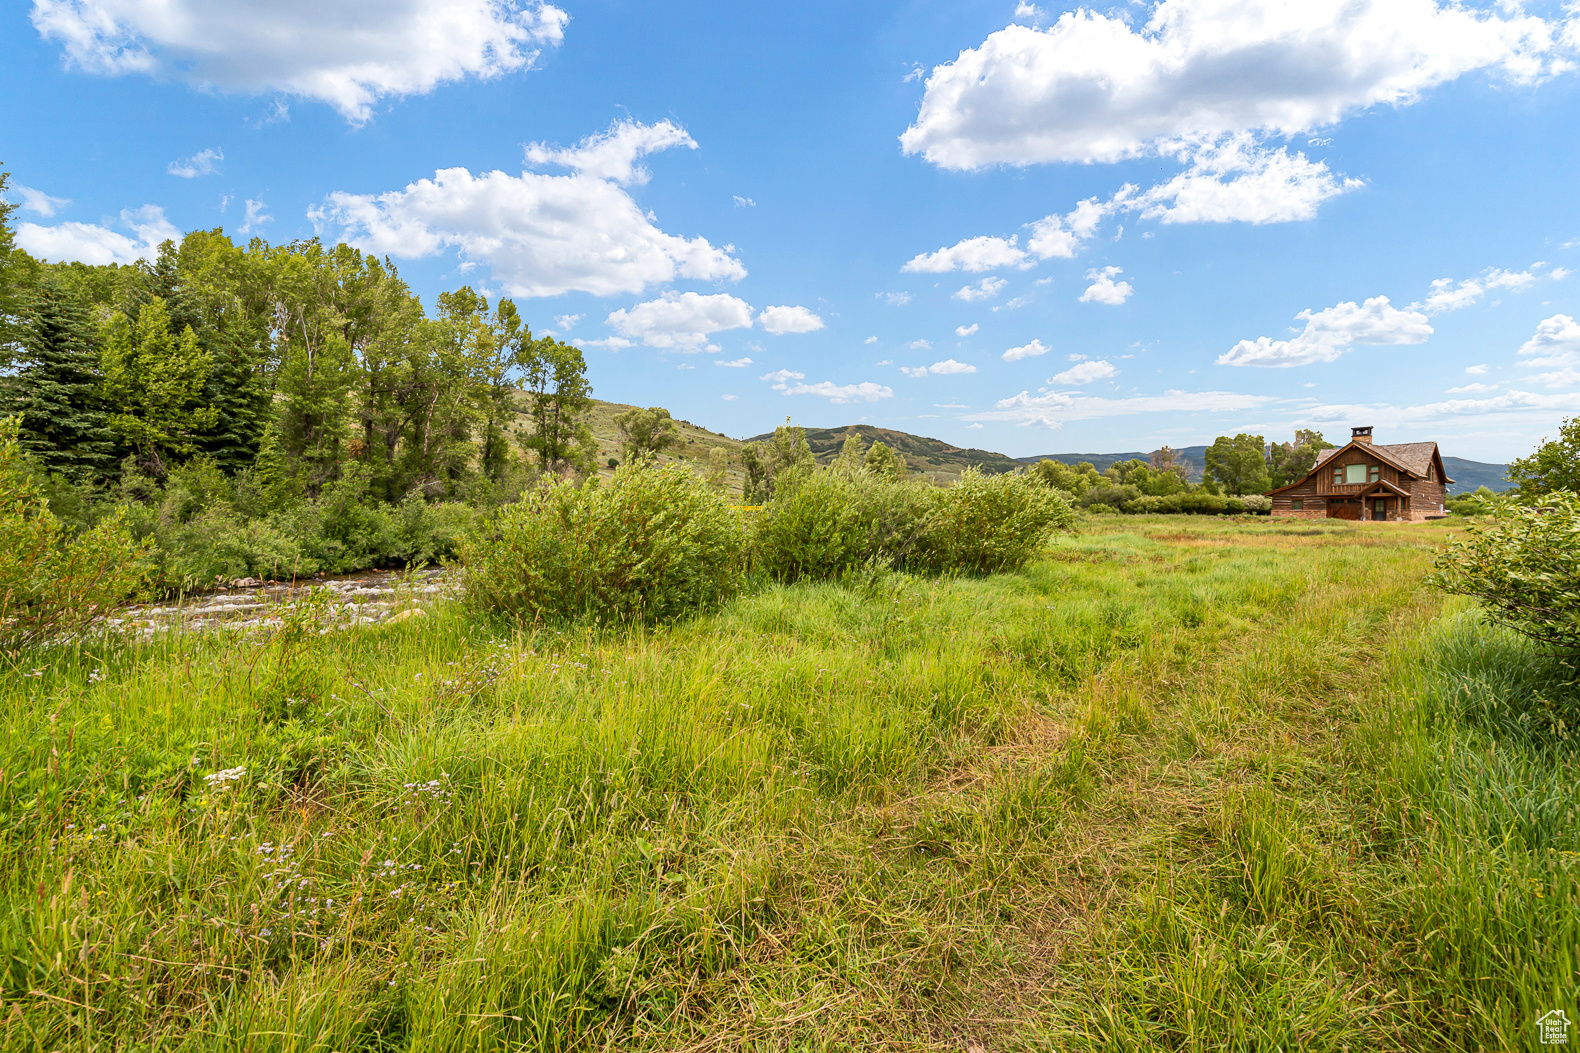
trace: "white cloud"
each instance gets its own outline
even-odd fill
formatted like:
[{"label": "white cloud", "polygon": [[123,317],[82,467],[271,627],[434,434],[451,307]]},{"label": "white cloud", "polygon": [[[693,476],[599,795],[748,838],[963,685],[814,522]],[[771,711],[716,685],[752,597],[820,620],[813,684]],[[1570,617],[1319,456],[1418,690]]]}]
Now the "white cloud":
[{"label": "white cloud", "polygon": [[1049,385],[1081,385],[1114,376],[1119,370],[1106,360],[1089,360],[1080,362],[1048,379]]},{"label": "white cloud", "polygon": [[976,419],[988,421],[1004,421],[1055,427],[1071,421],[1146,414],[1192,412],[1241,412],[1256,409],[1275,400],[1271,397],[1214,391],[1195,393],[1172,390],[1159,395],[1113,399],[1072,393],[1051,393],[1035,396],[1023,391],[1017,395],[997,401],[994,410],[977,414]]},{"label": "white cloud", "polygon": [[738,195],[733,195],[733,203],[735,208],[747,208],[756,207],[756,202],[751,198]]},{"label": "white cloud", "polygon": [[601,339],[576,339],[576,345],[583,348],[592,347],[616,352],[635,346],[634,342],[620,337],[610,337]]},{"label": "white cloud", "polygon": [[92,265],[132,263],[140,259],[152,260],[157,256],[158,246],[165,240],[179,241],[183,235],[164,215],[163,209],[150,204],[136,210],[122,210],[118,224],[132,232],[133,238],[103,226],[72,222],[49,226],[27,223],[17,224],[16,243],[35,257],[51,261],[76,261]]},{"label": "white cloud", "polygon": [[726,394],[721,396],[722,400],[727,401],[734,401],[738,400],[738,396],[731,394]]},{"label": "white cloud", "polygon": [[622,337],[640,341],[647,346],[693,353],[705,349],[708,336],[715,332],[748,327],[752,324],[752,309],[745,301],[727,294],[704,295],[693,292],[678,293],[668,292],[658,299],[613,311],[605,322]]},{"label": "white cloud", "polygon": [[1504,394],[1483,399],[1455,399],[1413,406],[1336,404],[1311,407],[1301,412],[1312,423],[1343,422],[1358,419],[1385,419],[1398,425],[1422,425],[1451,426],[1457,430],[1471,426],[1481,417],[1490,426],[1507,429],[1509,417],[1526,417],[1539,426],[1549,428],[1555,414],[1570,415],[1580,414],[1580,392],[1544,394],[1513,390]]},{"label": "white cloud", "polygon": [[985,425],[978,423],[971,423],[966,426],[970,429],[981,429],[985,428]]},{"label": "white cloud", "polygon": [[893,393],[891,388],[871,382],[849,385],[836,385],[828,381],[811,384],[804,383],[805,375],[798,372],[782,369],[765,375],[759,379],[771,382],[773,389],[788,395],[799,395],[808,394],[826,398],[837,404],[843,404],[861,401],[872,402],[892,397]]},{"label": "white cloud", "polygon": [[1379,345],[1420,344],[1434,332],[1425,315],[1416,311],[1394,309],[1385,295],[1366,299],[1363,304],[1344,302],[1319,312],[1303,311],[1295,317],[1307,323],[1301,333],[1287,340],[1274,340],[1268,337],[1241,341],[1217,359],[1218,364],[1236,366],[1287,367],[1335,360],[1349,347],[1356,344]]},{"label": "white cloud", "polygon": [[740,280],[747,272],[740,262],[702,237],[687,239],[661,231],[621,184],[648,178],[635,160],[648,151],[696,144],[683,130],[667,121],[651,127],[619,120],[606,133],[589,137],[572,149],[552,149],[536,144],[528,149],[533,156],[572,168],[570,175],[550,175],[527,171],[516,177],[497,170],[476,175],[464,168],[443,169],[400,190],[369,196],[336,191],[308,215],[318,225],[372,253],[410,259],[434,255],[452,246],[469,259],[487,263],[511,296],[544,298],[578,290],[600,296],[639,292],[651,285],[679,278]]},{"label": "white cloud", "polygon": [[322,0],[314,4],[249,0],[34,0],[31,20],[41,36],[60,42],[68,62],[89,72],[107,75],[135,73],[184,80],[198,87],[243,92],[278,92],[327,102],[352,122],[366,122],[379,99],[426,93],[440,85],[473,77],[486,79],[533,67],[543,47],[560,44],[569,15],[548,3],[507,0],[390,0],[374,5],[354,0]]},{"label": "white cloud", "polygon": [[1488,370],[1487,364],[1479,364],[1466,367],[1464,372],[1468,375],[1484,375]]},{"label": "white cloud", "polygon": [[922,377],[930,374],[937,375],[956,375],[977,373],[977,367],[971,364],[959,362],[951,358],[937,362],[925,367],[901,367],[901,372],[912,377]]},{"label": "white cloud", "polygon": [[988,277],[981,280],[976,285],[966,285],[952,294],[954,298],[969,302],[973,302],[988,299],[997,295],[1008,284],[1005,279]]},{"label": "white cloud", "polygon": [[907,291],[880,293],[876,295],[884,300],[891,306],[902,306],[909,303],[913,297]]},{"label": "white cloud", "polygon": [[864,343],[869,345],[877,343],[879,339],[876,335],[872,335],[865,339]]},{"label": "white cloud", "polygon": [[1527,379],[1551,388],[1572,386],[1580,380],[1580,323],[1566,314],[1557,314],[1540,322],[1533,336],[1522,345],[1517,352],[1526,367],[1558,367],[1555,371],[1535,375]]},{"label": "white cloud", "polygon": [[909,350],[930,350],[933,348],[929,340],[922,339],[912,341],[906,345]]},{"label": "white cloud", "polygon": [[21,199],[20,208],[25,211],[48,218],[54,216],[58,209],[70,203],[69,199],[55,197],[27,186],[12,183],[7,189]]},{"label": "white cloud", "polygon": [[744,357],[730,361],[714,360],[714,366],[730,368],[743,368],[753,364],[753,360],[749,357]]},{"label": "white cloud", "polygon": [[1032,265],[1027,259],[1027,253],[1017,246],[1018,235],[1007,239],[989,236],[980,236],[963,240],[952,246],[940,249],[932,253],[918,255],[906,263],[901,270],[910,272],[943,273],[955,271],[979,272],[1012,266],[1024,268]]},{"label": "white cloud", "polygon": [[969,326],[957,326],[955,331],[957,336],[961,338],[965,338],[975,334],[979,329],[979,325],[975,323]]},{"label": "white cloud", "polygon": [[1446,393],[1451,394],[1481,393],[1494,390],[1499,386],[1482,383],[1471,383],[1467,385],[1446,389]]},{"label": "white cloud", "polygon": [[[1433,315],[1464,308],[1473,305],[1489,292],[1502,289],[1522,291],[1534,284],[1545,275],[1539,273],[1544,264],[1538,263],[1522,271],[1512,271],[1490,268],[1480,276],[1456,282],[1448,278],[1434,280],[1431,284],[1431,291],[1423,302],[1411,306]],[[1553,268],[1544,277],[1560,280],[1569,273],[1562,268]]]},{"label": "white cloud", "polygon": [[547,165],[566,168],[582,175],[623,185],[646,185],[652,174],[638,162],[641,157],[678,147],[697,149],[697,143],[683,128],[668,119],[648,126],[631,120],[616,120],[606,131],[589,135],[571,147],[559,147],[540,142],[528,143],[523,150],[527,163],[540,166]]},{"label": "white cloud", "polygon": [[554,323],[560,330],[567,331],[575,327],[575,325],[585,317],[583,314],[564,314],[555,316]]},{"label": "white cloud", "polygon": [[272,222],[273,218],[266,213],[267,204],[259,200],[247,199],[245,203],[245,212],[243,222],[238,228],[238,232],[243,235],[251,235],[260,231],[263,225]]},{"label": "white cloud", "polygon": [[1020,346],[1007,349],[1001,356],[1004,361],[1009,362],[1019,361],[1028,358],[1042,356],[1049,352],[1050,348],[1041,344],[1040,339],[1034,339],[1030,343]]},{"label": "white cloud", "polygon": [[1093,282],[1079,297],[1079,302],[1092,302],[1115,306],[1123,304],[1134,292],[1133,286],[1125,281],[1115,282],[1115,278],[1122,273],[1122,267],[1110,266],[1099,270],[1094,269],[1087,272],[1086,277]]},{"label": "white cloud", "polygon": [[1256,225],[1311,220],[1325,201],[1364,185],[1363,180],[1335,178],[1324,162],[1312,162],[1299,152],[1291,156],[1286,148],[1274,150],[1257,147],[1248,135],[1238,135],[1197,147],[1179,146],[1169,152],[1188,157],[1188,169],[1165,182],[1114,204],[1118,207],[1140,211],[1142,218],[1157,219],[1166,224],[1244,222]]},{"label": "white cloud", "polygon": [[758,319],[764,330],[775,335],[810,332],[824,328],[824,321],[816,314],[803,306],[771,306],[763,309]]},{"label": "white cloud", "polygon": [[1520,14],[1516,3],[1503,15],[1424,0],[1313,0],[1298,4],[1210,0],[1162,0],[1143,24],[1131,27],[1124,12],[1108,15],[1083,8],[1063,15],[1046,31],[1012,24],[931,71],[917,119],[900,137],[903,149],[947,170],[1057,162],[1111,162],[1147,154],[1163,143],[1184,139],[1209,140],[1242,132],[1290,135],[1329,125],[1368,106],[1410,104],[1431,88],[1477,69],[1498,69],[1517,82],[1566,68],[1567,56],[1557,59],[1559,24]]},{"label": "white cloud", "polygon": [[1026,0],[1018,0],[1014,13],[1016,18],[1037,19],[1043,17],[1044,12],[1033,4],[1026,2]]},{"label": "white cloud", "polygon": [[223,160],[223,151],[217,148],[206,148],[191,156],[170,162],[167,168],[169,174],[184,178],[192,178],[218,173],[218,163]]}]

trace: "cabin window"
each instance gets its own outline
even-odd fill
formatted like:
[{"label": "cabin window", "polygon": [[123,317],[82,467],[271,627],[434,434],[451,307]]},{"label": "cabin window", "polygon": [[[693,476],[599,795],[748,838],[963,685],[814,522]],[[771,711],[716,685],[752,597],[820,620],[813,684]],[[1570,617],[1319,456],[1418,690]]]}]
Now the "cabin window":
[{"label": "cabin window", "polygon": [[1368,467],[1368,483],[1374,483],[1380,481],[1380,466],[1373,465]]},{"label": "cabin window", "polygon": [[1344,470],[1342,466],[1334,466],[1332,481],[1334,485],[1341,485],[1344,481]]},{"label": "cabin window", "polygon": [[1297,499],[1292,499],[1291,506],[1292,510],[1297,511],[1303,510],[1303,499]]},{"label": "cabin window", "polygon": [[1368,481],[1375,481],[1375,479],[1368,480],[1369,466],[1364,464],[1350,464],[1343,467],[1344,476],[1343,481],[1347,485],[1362,484]]}]

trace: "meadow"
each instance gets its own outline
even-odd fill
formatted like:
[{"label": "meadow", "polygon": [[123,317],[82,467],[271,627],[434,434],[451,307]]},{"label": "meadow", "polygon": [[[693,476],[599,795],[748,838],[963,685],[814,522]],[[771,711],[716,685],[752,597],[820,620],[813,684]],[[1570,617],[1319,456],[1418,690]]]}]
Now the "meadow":
[{"label": "meadow", "polygon": [[1569,670],[1421,580],[1451,526],[1090,516],[1022,571],[975,578],[874,573],[749,591],[708,615],[653,629],[512,629],[452,605],[388,628],[331,629],[323,605],[300,604],[275,634],[174,634],[148,642],[100,640],[22,653],[0,675],[0,1050],[1009,1050],[1497,1049],[1535,1047],[1537,1017],[1555,1008],[1580,1018],[1576,693]]}]

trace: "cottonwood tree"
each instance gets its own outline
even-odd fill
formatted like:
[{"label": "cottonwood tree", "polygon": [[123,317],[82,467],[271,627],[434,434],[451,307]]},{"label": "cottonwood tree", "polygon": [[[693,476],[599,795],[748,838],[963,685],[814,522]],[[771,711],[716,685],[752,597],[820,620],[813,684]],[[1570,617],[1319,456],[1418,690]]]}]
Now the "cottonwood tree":
[{"label": "cottonwood tree", "polygon": [[651,407],[647,409],[635,408],[613,417],[619,434],[621,457],[627,461],[643,457],[655,457],[681,440],[678,426],[667,409],[660,407]]},{"label": "cottonwood tree", "polygon": [[196,437],[216,424],[218,410],[196,405],[212,368],[212,359],[200,348],[194,330],[188,325],[179,336],[171,333],[163,301],[156,299],[142,307],[135,322],[119,311],[103,327],[101,360],[104,394],[118,408],[108,416],[108,427],[139,452],[145,465],[160,479],[169,472],[165,456],[190,454],[196,450]]},{"label": "cottonwood tree", "polygon": [[817,463],[805,436],[804,429],[792,425],[788,416],[785,424],[776,428],[772,436],[763,441],[746,444],[742,451],[742,461],[745,477],[744,497],[748,504],[762,503],[770,499],[786,476],[796,471],[810,471]]},{"label": "cottonwood tree", "polygon": [[1563,422],[1557,439],[1545,439],[1535,451],[1526,457],[1516,459],[1507,466],[1506,477],[1514,485],[1521,500],[1529,502],[1559,491],[1580,493],[1580,417],[1573,417]]},{"label": "cottonwood tree", "polygon": [[587,419],[591,405],[590,386],[585,376],[586,363],[580,349],[543,336],[522,348],[523,378],[528,397],[530,426],[524,445],[536,454],[540,470],[551,476],[571,471],[587,473],[593,470],[597,449]]},{"label": "cottonwood tree", "polygon": [[896,451],[881,441],[875,441],[865,454],[864,465],[868,471],[880,477],[895,480],[904,480],[908,474],[904,460]]},{"label": "cottonwood tree", "polygon": [[1326,441],[1321,432],[1298,428],[1293,442],[1271,444],[1268,448],[1267,461],[1269,480],[1272,487],[1280,487],[1297,481],[1305,476],[1315,464],[1318,453],[1323,450],[1333,448],[1333,444]]},{"label": "cottonwood tree", "polygon": [[1261,436],[1241,433],[1232,438],[1221,436],[1206,450],[1204,479],[1231,495],[1260,493],[1270,487],[1265,454],[1265,439]]}]

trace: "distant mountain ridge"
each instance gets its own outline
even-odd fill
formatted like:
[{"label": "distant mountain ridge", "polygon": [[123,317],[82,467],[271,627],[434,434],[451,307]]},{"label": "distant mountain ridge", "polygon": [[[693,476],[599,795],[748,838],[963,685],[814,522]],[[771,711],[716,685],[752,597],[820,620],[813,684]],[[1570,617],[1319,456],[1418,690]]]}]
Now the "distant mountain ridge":
[{"label": "distant mountain ridge", "polygon": [[[941,440],[896,430],[861,424],[833,428],[805,430],[807,441],[819,463],[826,464],[833,460],[849,434],[858,434],[866,447],[880,440],[901,454],[909,469],[936,482],[949,482],[970,466],[995,475],[1050,459],[1072,465],[1089,461],[1100,473],[1116,463],[1131,459],[1150,460],[1151,452],[1135,451],[1112,453],[1054,453],[1018,458],[987,450],[959,447]],[[1484,485],[1495,491],[1509,489],[1505,465],[1444,456],[1444,465],[1454,482],[1447,489],[1452,494],[1471,492]],[[1175,449],[1178,459],[1188,466],[1190,481],[1199,482],[1204,471],[1206,444]],[[769,432],[746,441],[761,441],[771,437]]]}]

